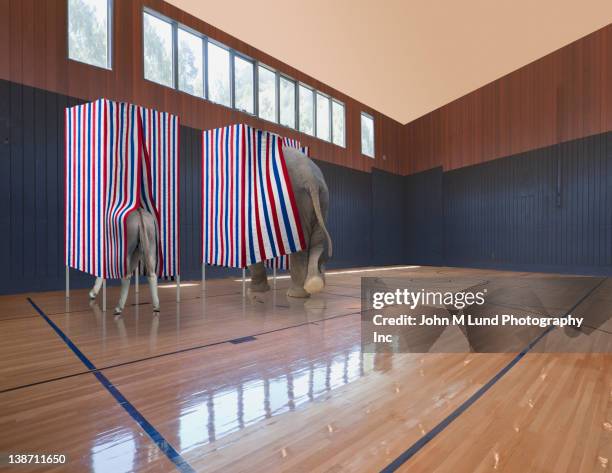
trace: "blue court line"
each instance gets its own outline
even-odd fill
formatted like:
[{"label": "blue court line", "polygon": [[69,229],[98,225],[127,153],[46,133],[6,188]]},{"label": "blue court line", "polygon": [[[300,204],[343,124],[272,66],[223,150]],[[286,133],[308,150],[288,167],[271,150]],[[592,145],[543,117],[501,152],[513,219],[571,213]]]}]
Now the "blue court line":
[{"label": "blue court line", "polygon": [[102,372],[98,371],[94,364],[90,361],[60,328],[34,303],[32,299],[28,297],[27,299],[36,310],[88,369],[95,375],[98,380],[124,409],[141,427],[158,447],[175,465],[178,470],[184,473],[195,473],[195,470],[187,462],[172,446],[153,425],[149,423],[146,419],[123,395],[109,380]]},{"label": "blue court line", "polygon": [[[380,473],[389,473],[394,472],[410,459],[441,432],[458,417],[480,398],[498,381],[520,361],[535,345],[556,328],[554,325],[549,325],[542,333],[533,340],[491,379],[443,420],[401,454],[391,463],[382,469]],[[590,290],[563,315],[566,317],[570,314],[600,286],[608,278],[604,278]]]}]

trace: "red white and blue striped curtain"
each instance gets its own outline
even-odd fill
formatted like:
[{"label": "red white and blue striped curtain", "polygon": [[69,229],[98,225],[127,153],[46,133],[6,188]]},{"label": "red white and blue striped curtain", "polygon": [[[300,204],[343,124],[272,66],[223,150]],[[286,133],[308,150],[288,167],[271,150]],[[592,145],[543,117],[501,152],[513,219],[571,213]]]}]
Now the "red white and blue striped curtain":
[{"label": "red white and blue striped curtain", "polygon": [[[290,267],[289,262],[289,255],[283,255],[276,258],[273,258],[265,261],[264,265],[266,268],[279,270],[288,271]],[[309,156],[309,146],[302,146],[301,142],[295,139],[283,137],[283,145],[287,147],[291,147],[295,148],[299,150],[307,156]]]},{"label": "red white and blue striped curtain", "polygon": [[255,129],[246,125],[238,124],[203,132],[202,149],[203,158],[202,167],[202,235],[203,263],[228,267],[242,267],[305,249],[305,243],[291,182],[286,167],[282,149],[284,140],[276,134]]},{"label": "red white and blue striped curtain", "polygon": [[298,140],[290,138],[284,137],[283,138],[283,145],[288,147],[292,147],[297,149],[299,150],[307,156],[309,156],[309,147],[307,146],[302,146],[300,142]]},{"label": "red white and blue striped curtain", "polygon": [[[152,203],[142,206],[151,211],[152,204],[158,215],[159,223],[160,249],[162,257],[158,274],[163,278],[169,278],[180,274],[179,264],[180,260],[179,244],[180,238],[179,215],[179,138],[179,117],[170,114],[140,107],[143,129],[145,150],[148,152],[151,188]],[[143,196],[149,195],[149,192],[142,192]]]},{"label": "red white and blue striped curtain", "polygon": [[274,269],[286,271],[290,269],[289,260],[289,255],[284,255],[272,259],[266,260],[264,263],[265,268]]},{"label": "red white and blue striped curtain", "polygon": [[[155,145],[152,138],[145,133],[143,125],[148,111],[132,104],[113,102],[102,98],[94,102],[65,109],[65,243],[66,265],[103,278],[119,278],[127,275],[127,247],[125,222],[128,215],[142,205],[156,216],[160,238],[158,274],[164,278],[178,273],[178,118],[170,116],[159,119],[166,121],[160,129],[168,138],[168,144]],[[167,223],[161,217],[168,214],[172,216]],[[168,115],[154,112],[153,116]],[[164,202],[162,197],[168,197],[169,201]]]}]

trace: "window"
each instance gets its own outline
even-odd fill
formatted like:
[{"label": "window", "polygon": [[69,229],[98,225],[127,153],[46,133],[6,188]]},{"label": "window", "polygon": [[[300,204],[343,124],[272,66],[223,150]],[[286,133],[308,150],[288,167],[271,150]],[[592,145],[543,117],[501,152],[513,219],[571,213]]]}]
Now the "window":
[{"label": "window", "polygon": [[171,23],[144,11],[143,18],[143,27],[144,73],[145,79],[170,87],[174,86],[173,51],[173,36]]},{"label": "window", "polygon": [[295,128],[295,121],[296,117],[295,110],[295,82],[287,78],[281,76],[279,80],[280,108],[280,124],[291,128]]},{"label": "window", "polygon": [[230,55],[228,50],[209,41],[208,44],[208,76],[209,98],[214,102],[228,106],[231,106],[230,83]]},{"label": "window", "polygon": [[345,114],[344,105],[336,100],[332,100],[332,139],[333,143],[343,147],[345,147]]},{"label": "window", "polygon": [[[260,118],[271,121],[343,147],[346,147],[346,126],[345,105],[331,97],[291,78],[283,75],[248,57],[146,7],[143,12],[143,47],[145,79],[251,114],[257,114]],[[69,58],[97,65],[110,64],[109,32],[112,0],[67,0],[69,9]],[[374,124],[372,115],[361,113],[362,153],[374,158]]]},{"label": "window", "polygon": [[330,98],[317,92],[316,95],[316,133],[317,137],[326,141],[330,141]]},{"label": "window", "polygon": [[375,157],[374,144],[374,124],[373,117],[367,114],[362,112],[361,115],[361,146],[362,154],[366,155],[373,158]]},{"label": "window", "polygon": [[277,108],[276,97],[276,73],[261,65],[258,68],[258,93],[259,115],[262,118],[271,121],[276,121],[276,112]]},{"label": "window", "polygon": [[252,61],[243,58],[239,56],[234,56],[234,86],[235,108],[246,112],[252,114],[254,113],[254,66]]},{"label": "window", "polygon": [[180,90],[199,97],[204,97],[203,60],[203,38],[179,28],[178,31],[178,86]]},{"label": "window", "polygon": [[314,94],[313,90],[301,84],[299,86],[299,130],[310,135],[314,135]]},{"label": "window", "polygon": [[108,69],[112,68],[111,61],[111,34],[112,29],[111,14],[111,0],[68,0],[68,57],[73,60]]}]

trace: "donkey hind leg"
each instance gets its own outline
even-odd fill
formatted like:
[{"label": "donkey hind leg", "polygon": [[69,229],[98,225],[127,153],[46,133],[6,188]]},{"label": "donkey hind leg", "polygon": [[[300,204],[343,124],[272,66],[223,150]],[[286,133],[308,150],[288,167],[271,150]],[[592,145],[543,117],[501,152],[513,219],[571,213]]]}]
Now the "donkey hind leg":
[{"label": "donkey hind leg", "polygon": [[139,225],[140,230],[139,235],[140,240],[139,245],[144,270],[147,277],[151,293],[152,303],[154,312],[159,312],[160,310],[157,281],[157,267],[158,263],[157,244],[157,234],[155,221],[152,215],[141,211],[139,215],[140,219]]},{"label": "donkey hind leg", "polygon": [[128,276],[121,278],[121,289],[119,301],[114,311],[115,315],[121,314],[125,306],[129,290],[130,282],[130,276]]},{"label": "donkey hind leg", "polygon": [[90,290],[89,294],[89,298],[92,300],[96,298],[101,288],[103,282],[103,278],[99,277],[97,277],[94,284],[93,288]]},{"label": "donkey hind leg", "polygon": [[158,294],[157,278],[157,274],[148,274],[148,280],[151,293],[153,308],[153,312],[160,312],[160,306]]},{"label": "donkey hind leg", "polygon": [[134,270],[138,265],[140,254],[139,256],[138,248],[133,248],[129,255],[128,268],[127,275],[121,279],[121,289],[119,301],[117,306],[114,312],[116,315],[121,314],[124,308],[129,292],[130,283],[131,279],[131,275],[134,271]]}]

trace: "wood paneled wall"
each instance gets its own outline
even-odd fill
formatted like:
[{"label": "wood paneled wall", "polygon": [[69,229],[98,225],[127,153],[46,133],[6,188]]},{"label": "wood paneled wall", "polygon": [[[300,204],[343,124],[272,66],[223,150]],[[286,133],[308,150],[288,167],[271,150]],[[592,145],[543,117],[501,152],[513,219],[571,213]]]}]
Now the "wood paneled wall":
[{"label": "wood paneled wall", "polygon": [[406,175],[440,166],[446,171],[612,130],[612,25],[603,28],[434,111],[406,125],[402,134],[402,147],[405,157],[401,171]]},{"label": "wood paneled wall", "polygon": [[[67,60],[67,0],[0,0],[0,78],[86,100],[107,97],[115,100],[128,101],[178,114],[183,124],[202,130],[238,122],[244,122],[298,139],[312,148],[312,156],[320,160],[368,172],[374,167],[397,174],[411,174],[439,166],[450,170],[594,134],[612,130],[612,24],[595,32],[404,126],[210,25],[160,0],[114,0],[113,70],[109,71]],[[343,101],[346,107],[347,147],[343,148],[210,102],[143,80],[142,10],[145,5]],[[376,159],[367,158],[360,153],[360,111],[371,113],[375,118]]]},{"label": "wood paneled wall", "polygon": [[[244,122],[300,140],[311,147],[313,158],[369,172],[373,166],[395,173],[401,172],[401,159],[400,140],[402,125],[210,25],[160,0],[114,0],[113,70],[109,71],[67,60],[67,0],[0,0],[0,78],[81,99],[92,100],[103,96],[114,100],[127,101],[179,115],[183,124],[197,129],[207,129],[239,122]],[[347,147],[343,148],[236,111],[145,80],[143,76],[142,31],[142,12],[144,5],[196,30],[322,91],[344,102],[346,107],[346,125]],[[366,111],[375,117],[376,160],[360,155],[360,111]]]}]

